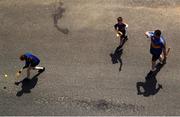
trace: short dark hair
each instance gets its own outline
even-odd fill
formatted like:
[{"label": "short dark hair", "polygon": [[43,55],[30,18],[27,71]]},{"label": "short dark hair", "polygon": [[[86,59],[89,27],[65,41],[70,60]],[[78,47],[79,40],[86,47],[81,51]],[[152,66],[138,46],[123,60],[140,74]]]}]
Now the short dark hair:
[{"label": "short dark hair", "polygon": [[24,55],[22,55],[18,58],[22,61],[24,61],[26,58],[26,56]]},{"label": "short dark hair", "polygon": [[118,17],[117,19],[118,23],[120,20],[122,23],[123,19],[122,17]]},{"label": "short dark hair", "polygon": [[159,30],[155,30],[154,34],[157,36],[161,36],[161,31]]}]

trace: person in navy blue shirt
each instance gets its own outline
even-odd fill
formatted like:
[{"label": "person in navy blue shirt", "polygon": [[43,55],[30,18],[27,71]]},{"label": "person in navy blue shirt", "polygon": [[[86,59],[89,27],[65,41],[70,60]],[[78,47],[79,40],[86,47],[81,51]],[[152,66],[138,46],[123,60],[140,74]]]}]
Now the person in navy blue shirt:
[{"label": "person in navy blue shirt", "polygon": [[114,28],[117,33],[117,36],[121,37],[120,38],[120,46],[124,45],[123,44],[124,41],[125,43],[125,40],[128,40],[127,33],[127,29],[128,25],[127,24],[123,22],[123,18],[122,17],[118,17],[117,20],[117,24],[114,25]]},{"label": "person in navy blue shirt", "polygon": [[[160,63],[163,64],[165,63],[166,59],[166,42],[164,38],[163,37],[162,35],[161,37],[161,32],[160,30],[156,30],[154,31],[149,31],[145,32],[145,35],[149,38],[151,39],[150,52],[152,55],[152,67],[151,71],[155,71],[156,70],[155,65],[156,67],[156,62],[159,58]],[[162,56],[162,52],[163,54],[165,56]]]},{"label": "person in navy blue shirt", "polygon": [[45,69],[45,67],[40,67],[36,66],[40,63],[40,59],[34,55],[30,53],[26,53],[22,55],[21,54],[20,59],[21,61],[25,61],[25,66],[18,72],[21,73],[23,69],[27,68],[27,78],[31,77],[30,76],[30,70],[34,69],[32,70],[38,70],[39,73],[43,72]]}]

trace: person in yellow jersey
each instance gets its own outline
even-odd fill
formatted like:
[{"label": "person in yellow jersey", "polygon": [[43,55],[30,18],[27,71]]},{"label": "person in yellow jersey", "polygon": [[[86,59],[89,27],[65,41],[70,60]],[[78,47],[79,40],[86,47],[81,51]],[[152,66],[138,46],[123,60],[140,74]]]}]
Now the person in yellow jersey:
[{"label": "person in yellow jersey", "polygon": [[30,53],[26,53],[22,55],[21,54],[20,59],[21,61],[25,61],[25,66],[18,72],[21,73],[23,69],[27,68],[27,78],[31,77],[30,76],[30,70],[34,69],[32,70],[38,70],[39,74],[40,73],[42,72],[45,71],[45,67],[40,67],[36,66],[40,63],[40,59],[34,55]]}]

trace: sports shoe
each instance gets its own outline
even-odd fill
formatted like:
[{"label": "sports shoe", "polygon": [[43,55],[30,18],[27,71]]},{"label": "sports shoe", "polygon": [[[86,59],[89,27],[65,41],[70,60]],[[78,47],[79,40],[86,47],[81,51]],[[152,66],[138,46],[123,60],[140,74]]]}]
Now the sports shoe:
[{"label": "sports shoe", "polygon": [[37,71],[40,73],[41,73],[45,71],[45,67],[42,67],[44,68]]}]

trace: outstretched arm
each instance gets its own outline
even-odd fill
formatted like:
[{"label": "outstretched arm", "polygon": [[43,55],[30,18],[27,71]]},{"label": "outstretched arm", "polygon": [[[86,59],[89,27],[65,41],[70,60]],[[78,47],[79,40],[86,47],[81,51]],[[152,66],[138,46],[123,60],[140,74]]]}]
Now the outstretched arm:
[{"label": "outstretched arm", "polygon": [[30,67],[31,63],[31,58],[28,58],[26,61],[25,66],[21,69],[24,69]]},{"label": "outstretched arm", "polygon": [[146,31],[145,34],[147,37],[148,38],[152,37],[154,35],[154,31]]},{"label": "outstretched arm", "polygon": [[21,74],[23,70],[24,69],[30,67],[30,63],[28,62],[26,62],[25,66],[18,71],[18,74]]},{"label": "outstretched arm", "polygon": [[30,65],[29,61],[28,63],[27,61],[25,65],[22,69],[28,68]]}]

